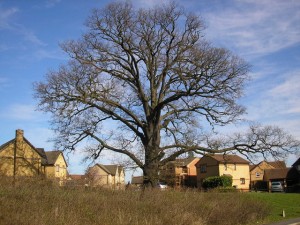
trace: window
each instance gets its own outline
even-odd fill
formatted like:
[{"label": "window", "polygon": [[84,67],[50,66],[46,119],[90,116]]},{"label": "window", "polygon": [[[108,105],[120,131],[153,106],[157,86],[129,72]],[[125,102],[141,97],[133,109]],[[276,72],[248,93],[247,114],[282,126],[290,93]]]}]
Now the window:
[{"label": "window", "polygon": [[228,164],[224,163],[224,170],[227,171],[227,165]]},{"label": "window", "polygon": [[59,172],[59,165],[56,165],[56,172]]},{"label": "window", "polygon": [[200,165],[200,172],[202,173],[206,173],[206,165]]},{"label": "window", "polygon": [[234,163],[234,170],[236,170],[236,163]]},{"label": "window", "polygon": [[240,184],[245,184],[245,178],[240,178]]},{"label": "window", "polygon": [[260,173],[258,172],[255,173],[255,174],[257,178],[260,177]]}]

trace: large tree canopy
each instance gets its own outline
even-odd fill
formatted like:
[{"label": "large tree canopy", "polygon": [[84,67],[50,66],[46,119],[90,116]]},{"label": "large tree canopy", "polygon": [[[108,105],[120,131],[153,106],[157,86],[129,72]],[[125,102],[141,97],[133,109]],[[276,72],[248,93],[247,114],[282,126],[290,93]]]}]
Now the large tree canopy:
[{"label": "large tree canopy", "polygon": [[271,154],[276,156],[297,149],[300,144],[277,127],[261,127],[253,126],[244,134],[237,134],[230,139],[213,140],[203,131],[206,126],[227,125],[238,120],[246,110],[236,102],[241,95],[248,77],[249,64],[226,49],[214,47],[203,38],[204,23],[198,16],[188,13],[173,3],[159,6],[149,9],[135,9],[129,2],[118,2],[107,5],[104,9],[97,9],[92,12],[86,23],[88,30],[79,41],[67,41],[61,46],[71,59],[69,63],[54,71],[49,72],[45,82],[35,83],[35,95],[39,101],[39,109],[52,113],[52,125],[57,134],[56,142],[66,149],[73,150],[79,142],[88,139],[94,143],[90,157],[97,158],[103,149],[125,154],[144,171],[145,181],[156,182],[157,172],[160,166],[186,152],[196,152],[201,154],[234,152]]}]

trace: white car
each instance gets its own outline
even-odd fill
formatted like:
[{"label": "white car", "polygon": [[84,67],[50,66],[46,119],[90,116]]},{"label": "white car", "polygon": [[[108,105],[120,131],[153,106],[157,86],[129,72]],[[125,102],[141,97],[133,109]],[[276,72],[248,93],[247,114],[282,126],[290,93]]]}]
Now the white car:
[{"label": "white car", "polygon": [[284,190],[283,186],[281,182],[277,181],[278,182],[271,182],[271,192],[283,192]]},{"label": "white car", "polygon": [[157,185],[158,188],[161,189],[167,189],[168,187],[166,183],[164,182],[158,182]]}]

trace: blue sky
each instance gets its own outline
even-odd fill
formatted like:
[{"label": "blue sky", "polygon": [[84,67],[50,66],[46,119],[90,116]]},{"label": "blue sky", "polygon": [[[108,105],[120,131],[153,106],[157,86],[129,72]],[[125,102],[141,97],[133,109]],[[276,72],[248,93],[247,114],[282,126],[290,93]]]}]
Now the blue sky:
[{"label": "blue sky", "polygon": [[[204,19],[206,24],[205,37],[212,42],[215,46],[227,48],[242,57],[252,65],[251,73],[252,81],[246,86],[245,96],[239,101],[248,108],[245,118],[265,124],[273,124],[281,127],[300,140],[300,0],[202,0],[178,0],[179,4],[185,7],[187,11],[192,11],[198,14]],[[36,147],[43,147],[47,150],[53,150],[53,143],[47,141],[54,135],[50,129],[49,116],[35,110],[37,102],[33,98],[33,82],[42,81],[47,71],[56,69],[68,60],[67,55],[59,48],[59,43],[71,39],[77,39],[85,30],[84,23],[92,8],[101,8],[111,1],[97,0],[30,0],[26,1],[18,0],[0,0],[0,145],[14,138],[15,129],[24,129],[26,138]],[[69,155],[69,169],[71,173],[83,173],[86,165],[80,163],[82,154],[78,151]],[[146,7],[162,2],[157,0],[134,0],[133,5]],[[291,164],[297,159],[292,155],[287,164]],[[107,163],[108,158],[100,158],[99,163]],[[240,129],[234,126],[230,129]]]}]

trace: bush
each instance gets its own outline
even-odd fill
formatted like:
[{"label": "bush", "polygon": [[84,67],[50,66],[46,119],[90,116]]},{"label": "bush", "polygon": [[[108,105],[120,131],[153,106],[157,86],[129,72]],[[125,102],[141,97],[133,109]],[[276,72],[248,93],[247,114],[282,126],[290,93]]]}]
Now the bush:
[{"label": "bush", "polygon": [[210,189],[220,187],[231,187],[232,185],[232,177],[227,176],[223,175],[221,176],[215,176],[209,177],[205,179],[204,180],[202,186],[206,189]]},{"label": "bush", "polygon": [[239,190],[234,187],[217,187],[215,188],[210,190],[211,192],[224,193],[235,192],[239,192]]}]

